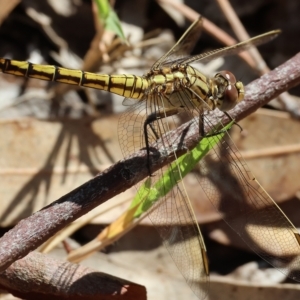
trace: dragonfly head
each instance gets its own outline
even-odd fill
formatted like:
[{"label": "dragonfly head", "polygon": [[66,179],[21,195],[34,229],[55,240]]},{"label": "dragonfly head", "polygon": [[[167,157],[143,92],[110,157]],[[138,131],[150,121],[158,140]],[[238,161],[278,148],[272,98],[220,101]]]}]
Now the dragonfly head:
[{"label": "dragonfly head", "polygon": [[242,82],[236,80],[235,76],[231,72],[227,71],[221,71],[214,76],[214,81],[217,86],[218,93],[217,94],[217,107],[222,111],[227,111],[235,107],[239,102],[243,100],[244,96],[244,86]]}]

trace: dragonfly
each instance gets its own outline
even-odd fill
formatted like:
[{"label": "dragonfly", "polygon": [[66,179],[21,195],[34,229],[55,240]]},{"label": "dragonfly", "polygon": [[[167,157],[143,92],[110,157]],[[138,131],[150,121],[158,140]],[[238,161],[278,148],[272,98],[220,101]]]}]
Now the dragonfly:
[{"label": "dragonfly", "polygon": [[[187,30],[172,48],[158,60],[144,76],[96,74],[78,70],[73,70],[51,65],[39,65],[28,62],[0,58],[0,71],[8,74],[98,89],[124,96],[123,105],[128,106],[126,112],[121,115],[118,126],[120,146],[125,157],[140,149],[146,149],[148,158],[153,151],[152,145],[162,139],[165,150],[172,149],[174,141],[169,141],[165,137],[170,130],[178,125],[178,115],[183,114],[199,127],[199,133],[205,138],[204,127],[211,128],[210,137],[218,139],[218,130],[209,122],[209,114],[217,109],[226,113],[244,99],[244,86],[230,71],[221,71],[211,78],[204,75],[191,64],[200,62],[204,63],[216,58],[235,54],[250,47],[265,43],[277,37],[281,30],[274,30],[236,44],[197,55],[189,55],[201,33],[203,20],[201,16]],[[206,159],[199,162],[197,180],[206,197],[221,214],[226,223],[242,238],[247,245],[263,259],[295,280],[300,282],[300,273],[296,271],[290,275],[289,271],[300,265],[300,237],[296,228],[254,177],[231,139],[227,129],[223,128],[226,137],[206,155]],[[209,290],[209,265],[205,244],[186,190],[182,180],[177,180],[170,192],[165,194],[149,213],[149,217],[157,229],[175,263],[193,292],[200,299],[205,299]],[[151,172],[151,159],[147,165],[150,179],[161,178],[164,172],[163,168],[155,172]],[[128,164],[127,169],[136,173],[140,167]],[[218,187],[216,181],[222,177],[223,188]],[[181,172],[179,166],[177,172]],[[289,267],[283,270],[283,266]]]}]

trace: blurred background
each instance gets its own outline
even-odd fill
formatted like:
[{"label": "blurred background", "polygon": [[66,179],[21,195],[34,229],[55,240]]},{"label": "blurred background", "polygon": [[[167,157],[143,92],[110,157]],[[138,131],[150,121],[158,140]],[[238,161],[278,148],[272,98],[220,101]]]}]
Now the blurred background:
[{"label": "blurred background", "polygon": [[[18,77],[0,73],[0,80],[0,225],[2,234],[20,221],[84,183],[122,158],[117,135],[118,118],[125,109],[122,105],[122,97],[101,91]],[[107,74],[145,74],[157,60],[168,50],[190,25],[194,14],[200,14],[230,35],[235,36],[226,17],[226,13],[216,1],[191,1],[117,0],[110,3],[118,17],[127,43],[106,28],[97,15],[95,2],[82,0],[56,1],[0,1],[0,57]],[[282,98],[271,102],[268,106],[240,122],[243,132],[236,126],[231,133],[234,140],[255,176],[296,226],[300,225],[298,214],[300,191],[299,166],[300,162],[299,103],[300,90],[299,85]],[[298,285],[255,255],[223,221],[221,214],[199,199],[200,188],[192,177],[187,176],[186,185],[206,243],[211,273],[211,291],[208,299],[279,299],[284,292],[285,299],[297,299],[300,293]],[[129,233],[82,262],[100,271],[132,281],[146,286],[149,299],[196,299],[172,261],[150,221],[146,219]],[[277,39],[258,48],[269,69],[277,67],[300,51],[300,26],[299,22],[300,2],[294,1],[271,0],[244,2],[233,0],[229,2],[251,37],[275,29],[281,29],[282,33]],[[66,246],[76,249],[93,239],[104,228],[125,211],[135,193],[133,189],[117,196],[92,212],[65,240],[64,244],[57,242],[51,248],[51,254],[63,258],[67,256]],[[246,84],[263,74],[258,68],[252,68],[239,57],[235,56],[224,59],[219,59],[201,67],[204,73],[211,75],[218,69],[228,69]],[[204,31],[192,54],[196,54],[224,46],[214,33]]]}]

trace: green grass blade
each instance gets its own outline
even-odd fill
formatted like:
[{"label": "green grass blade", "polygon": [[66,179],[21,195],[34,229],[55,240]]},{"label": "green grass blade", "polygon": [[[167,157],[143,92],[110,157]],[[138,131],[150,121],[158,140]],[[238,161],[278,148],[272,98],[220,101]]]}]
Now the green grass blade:
[{"label": "green grass blade", "polygon": [[[176,184],[179,181],[186,176],[205,155],[221,140],[225,133],[225,131],[211,137],[207,137],[201,140],[196,147],[189,152],[183,155],[173,162],[170,166],[160,178],[152,185],[150,176],[139,189],[136,195],[131,204],[130,208],[136,206],[138,207],[134,215],[135,219],[139,217],[155,204],[155,202],[168,193]],[[227,130],[233,125],[233,121],[224,128]]]},{"label": "green grass blade", "polygon": [[113,32],[118,36],[125,42],[127,42],[124,34],[119,20],[116,14],[111,7],[108,1],[109,0],[94,0],[97,6],[100,20],[104,23],[105,29],[106,29]]}]

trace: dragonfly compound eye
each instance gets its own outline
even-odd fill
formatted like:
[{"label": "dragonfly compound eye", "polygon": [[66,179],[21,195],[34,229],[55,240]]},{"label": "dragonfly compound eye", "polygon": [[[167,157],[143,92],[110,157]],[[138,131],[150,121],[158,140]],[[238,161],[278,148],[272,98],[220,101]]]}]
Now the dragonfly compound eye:
[{"label": "dragonfly compound eye", "polygon": [[231,72],[227,71],[220,71],[215,77],[218,79],[219,83],[219,89],[220,93],[218,97],[219,98],[218,103],[218,108],[223,111],[227,111],[233,108],[238,103],[243,99],[244,95],[244,88],[242,83],[240,82],[236,82],[236,78],[235,77]]},{"label": "dragonfly compound eye", "polygon": [[235,86],[236,85],[229,84],[226,88],[223,93],[222,102],[221,106],[218,108],[223,111],[227,111],[233,108],[238,102],[238,92]]}]

